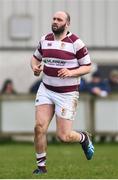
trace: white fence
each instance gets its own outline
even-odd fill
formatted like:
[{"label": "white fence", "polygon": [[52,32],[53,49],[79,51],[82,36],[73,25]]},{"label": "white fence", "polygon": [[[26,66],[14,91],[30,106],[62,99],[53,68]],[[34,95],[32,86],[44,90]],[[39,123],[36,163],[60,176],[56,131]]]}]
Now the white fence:
[{"label": "white fence", "polygon": [[[78,106],[76,118],[75,119],[73,128],[78,131],[81,130],[87,130],[93,133],[98,134],[106,133],[107,134],[118,134],[118,96],[114,95],[112,95],[105,99],[94,98],[89,95],[81,95]],[[32,134],[33,132],[35,121],[34,116],[35,112],[34,105],[34,101],[35,97],[34,96],[26,95],[21,95],[17,96],[4,96],[0,98],[0,134]],[[55,132],[56,128],[56,126],[55,117],[54,117],[49,127],[48,132]]]}]

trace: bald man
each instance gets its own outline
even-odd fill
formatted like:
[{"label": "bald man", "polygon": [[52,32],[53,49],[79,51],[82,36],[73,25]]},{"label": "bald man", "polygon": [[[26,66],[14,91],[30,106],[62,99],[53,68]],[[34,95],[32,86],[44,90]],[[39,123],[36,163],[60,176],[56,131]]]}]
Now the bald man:
[{"label": "bald man", "polygon": [[[70,16],[67,12],[59,11],[54,14],[52,21],[52,32],[42,37],[33,55],[31,62],[31,66],[35,76],[39,76],[42,70],[43,71],[42,80],[36,95],[35,108],[36,108],[35,115],[36,122],[35,127],[35,138],[34,138],[36,154],[37,164],[37,169],[32,173],[36,174],[47,173],[46,164],[46,157],[47,143],[46,136],[48,127],[55,113],[56,121],[56,132],[58,137],[61,141],[68,142],[76,142],[81,144],[82,148],[87,159],[88,160],[92,159],[94,152],[94,148],[88,134],[85,132],[77,132],[72,130],[72,125],[76,112],[78,101],[79,95],[79,91],[80,77],[90,72],[91,68],[91,63],[87,48],[80,38],[73,34],[69,30],[70,20]],[[42,67],[42,61],[44,65],[42,69]]]}]

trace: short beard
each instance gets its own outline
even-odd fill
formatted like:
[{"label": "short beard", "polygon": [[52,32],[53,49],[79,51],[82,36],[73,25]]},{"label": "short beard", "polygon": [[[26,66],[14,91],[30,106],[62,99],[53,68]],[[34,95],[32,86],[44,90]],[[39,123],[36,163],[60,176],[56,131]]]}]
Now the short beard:
[{"label": "short beard", "polygon": [[66,24],[65,24],[59,28],[55,30],[54,28],[53,30],[53,24],[52,26],[52,30],[55,35],[59,35],[63,33],[65,30],[65,28]]}]

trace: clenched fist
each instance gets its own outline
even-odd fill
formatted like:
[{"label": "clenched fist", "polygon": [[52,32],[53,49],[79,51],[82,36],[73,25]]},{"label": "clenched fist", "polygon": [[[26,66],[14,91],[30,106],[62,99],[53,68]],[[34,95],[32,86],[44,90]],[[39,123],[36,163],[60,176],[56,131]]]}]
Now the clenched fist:
[{"label": "clenched fist", "polygon": [[41,64],[37,65],[34,65],[32,68],[33,71],[35,76],[39,76],[41,72],[43,69],[41,65]]}]

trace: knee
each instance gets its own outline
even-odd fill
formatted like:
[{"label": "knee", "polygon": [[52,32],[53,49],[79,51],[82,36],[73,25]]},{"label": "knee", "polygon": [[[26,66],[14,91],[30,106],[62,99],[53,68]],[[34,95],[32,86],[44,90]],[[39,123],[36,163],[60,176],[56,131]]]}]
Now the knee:
[{"label": "knee", "polygon": [[45,127],[41,124],[36,124],[34,130],[36,135],[39,135],[47,133],[46,132]]},{"label": "knee", "polygon": [[69,142],[70,140],[69,134],[63,133],[58,133],[57,136],[61,141],[65,142]]}]

